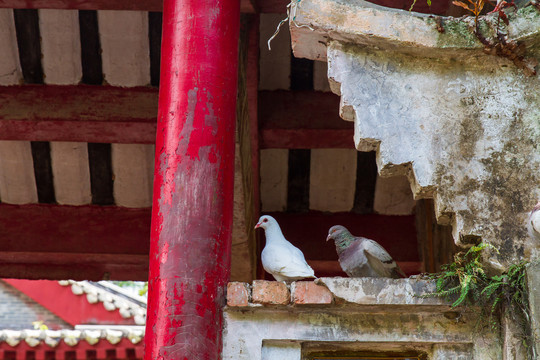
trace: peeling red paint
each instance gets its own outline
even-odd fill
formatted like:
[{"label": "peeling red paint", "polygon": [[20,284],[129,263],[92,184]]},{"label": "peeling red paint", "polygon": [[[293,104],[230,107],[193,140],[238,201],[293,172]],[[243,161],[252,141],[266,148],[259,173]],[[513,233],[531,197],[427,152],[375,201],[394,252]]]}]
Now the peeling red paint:
[{"label": "peeling red paint", "polygon": [[222,308],[226,283],[229,275],[232,219],[237,55],[239,23],[239,0],[200,0],[184,1],[164,0],[162,59],[156,147],[156,160],[150,258],[149,295],[145,359],[192,359],[195,353],[198,359],[219,359],[221,348]]}]

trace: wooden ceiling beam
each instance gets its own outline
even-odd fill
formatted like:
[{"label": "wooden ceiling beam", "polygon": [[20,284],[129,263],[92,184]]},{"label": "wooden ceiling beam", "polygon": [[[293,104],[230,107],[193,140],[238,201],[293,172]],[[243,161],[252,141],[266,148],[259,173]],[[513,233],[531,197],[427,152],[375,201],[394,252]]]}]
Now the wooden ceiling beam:
[{"label": "wooden ceiling beam", "polygon": [[[91,0],[87,1],[73,0],[0,0],[0,8],[31,9],[65,9],[88,10],[124,10],[147,11],[154,11],[158,12],[162,11],[163,5],[163,1],[159,0]],[[241,0],[241,12],[246,13],[255,13],[255,8],[251,0]]]},{"label": "wooden ceiling beam", "polygon": [[59,141],[114,143],[132,143],[151,144],[155,142],[155,138],[158,92],[158,88],[146,87],[125,88],[106,86],[85,86],[25,85],[0,87],[0,140]]},{"label": "wooden ceiling beam", "polygon": [[[123,88],[119,87],[82,85],[70,86],[44,85],[0,86],[0,140],[47,141],[62,141],[104,143],[124,143],[153,144],[155,140],[157,111],[158,89],[151,87]],[[338,116],[339,97],[331,93],[307,91],[260,91],[258,96],[259,108],[258,113],[260,148],[353,148],[353,123],[344,121]]]},{"label": "wooden ceiling beam", "polygon": [[354,132],[352,129],[261,129],[260,149],[315,149],[319,148],[324,149],[340,148],[349,149],[354,149],[354,143],[353,138]]},{"label": "wooden ceiling beam", "polygon": [[90,205],[78,206],[43,204],[14,205],[2,203],[0,207],[0,252],[20,253],[29,252],[84,254],[112,254],[147,255],[149,250],[149,241],[151,208],[128,208],[113,206],[102,206]]},{"label": "wooden ceiling beam", "polygon": [[333,93],[312,91],[289,91],[280,90],[276,91],[259,91],[259,113],[260,145],[262,149],[274,148],[297,149],[332,148],[354,148],[354,126],[352,122],[342,120],[339,115],[339,106],[340,98]]},{"label": "wooden ceiling beam", "polygon": [[36,204],[22,205],[0,204],[0,278],[50,279],[55,280],[67,279],[88,280],[114,279],[119,280],[146,280],[148,275],[148,257],[151,208],[134,209],[112,206],[71,206]]}]

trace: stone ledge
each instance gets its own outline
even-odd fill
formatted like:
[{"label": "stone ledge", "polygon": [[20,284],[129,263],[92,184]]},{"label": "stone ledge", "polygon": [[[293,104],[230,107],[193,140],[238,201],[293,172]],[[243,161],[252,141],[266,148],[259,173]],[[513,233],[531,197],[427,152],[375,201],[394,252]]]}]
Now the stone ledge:
[{"label": "stone ledge", "polygon": [[305,307],[321,306],[328,307],[340,307],[344,305],[355,305],[372,307],[389,306],[397,309],[406,306],[420,306],[427,311],[436,310],[450,310],[450,303],[438,297],[425,297],[425,295],[435,292],[435,283],[429,280],[411,279],[367,278],[347,278],[335,277],[333,278],[318,278],[314,282],[306,281],[300,281],[287,285],[283,282],[255,280],[252,286],[245,283],[228,283],[227,304],[229,308],[272,307],[292,306]]},{"label": "stone ledge", "polygon": [[[292,44],[295,56],[319,60],[326,60],[326,45],[332,40],[360,45],[375,46],[381,49],[412,53],[421,53],[425,56],[439,56],[442,51],[453,56],[457,54],[470,55],[472,50],[481,55],[483,46],[473,33],[474,18],[470,16],[459,18],[433,16],[380,6],[361,0],[304,0],[295,7],[295,23],[290,24]],[[509,13],[510,24],[506,30],[512,40],[529,42],[540,35],[540,13],[533,6],[520,9],[517,13]],[[489,24],[481,29],[486,37],[494,37],[497,20],[496,13],[481,17],[482,21]],[[439,31],[436,18],[440,19],[444,32]]]}]

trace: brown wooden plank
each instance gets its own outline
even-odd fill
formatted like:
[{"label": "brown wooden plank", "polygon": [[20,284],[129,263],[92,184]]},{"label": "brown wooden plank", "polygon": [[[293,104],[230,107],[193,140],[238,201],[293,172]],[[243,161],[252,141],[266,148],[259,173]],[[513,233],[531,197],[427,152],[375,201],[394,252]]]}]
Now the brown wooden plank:
[{"label": "brown wooden plank", "polygon": [[[150,11],[162,11],[163,3],[161,0],[96,0],[85,1],[75,0],[0,0],[0,8],[33,9],[67,9],[90,10],[127,10]],[[241,12],[252,13],[256,11],[251,0],[241,0]]]},{"label": "brown wooden plank", "polygon": [[278,148],[285,149],[304,149],[327,148],[354,148],[353,136],[355,132],[351,129],[263,129],[259,131],[261,135],[260,144],[260,149]]},{"label": "brown wooden plank", "polygon": [[257,9],[258,9],[260,13],[278,13],[285,14],[287,10],[287,5],[291,2],[287,0],[257,0]]},{"label": "brown wooden plank", "polygon": [[[106,86],[86,86],[26,85],[18,86],[0,87],[0,140],[59,141],[71,141],[103,143],[154,143],[156,125],[158,89],[150,87],[125,88]],[[353,124],[340,119],[338,115],[339,98],[333,94],[307,91],[292,92],[288,91],[261,91],[259,95],[260,109],[259,116],[261,148],[352,148]],[[253,92],[252,88],[250,92],[250,118],[254,117]]]},{"label": "brown wooden plank", "polygon": [[353,129],[353,123],[342,120],[339,116],[339,109],[340,97],[332,93],[305,90],[303,91],[295,91],[280,90],[276,91],[259,91],[259,125],[261,129]]},{"label": "brown wooden plank", "polygon": [[147,254],[149,250],[149,241],[151,208],[136,209],[110,206],[75,206],[42,204],[18,205],[0,204],[0,252],[43,252],[66,253],[107,254],[135,254],[140,255]]},{"label": "brown wooden plank", "polygon": [[260,145],[261,149],[275,148],[298,149],[323,148],[354,148],[353,136],[354,134],[353,123],[342,120],[339,116],[339,97],[331,93],[312,91],[283,91],[259,91],[259,111]]},{"label": "brown wooden plank", "polygon": [[40,279],[61,280],[69,279],[78,280],[90,280],[97,281],[106,279],[117,280],[127,280],[146,281],[148,277],[148,255],[101,254],[74,253],[26,252],[0,252],[0,278]]},{"label": "brown wooden plank", "polygon": [[453,260],[453,256],[457,250],[457,248],[453,240],[451,226],[444,226],[437,223],[435,216],[434,203],[432,199],[422,199],[417,201],[415,215],[418,241],[419,247],[423,261],[423,267],[422,271],[431,273],[441,271],[441,266],[449,263]]},{"label": "brown wooden plank", "polygon": [[155,143],[158,89],[147,87],[124,88],[105,86],[88,86],[84,85],[72,86],[37,85],[0,87],[0,140],[61,141],[97,142],[106,143]]}]

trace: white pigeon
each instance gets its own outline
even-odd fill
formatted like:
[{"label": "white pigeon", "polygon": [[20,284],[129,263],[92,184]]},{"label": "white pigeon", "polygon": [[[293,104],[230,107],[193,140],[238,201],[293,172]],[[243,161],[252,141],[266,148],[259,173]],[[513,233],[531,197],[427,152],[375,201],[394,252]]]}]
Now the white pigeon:
[{"label": "white pigeon", "polygon": [[283,235],[279,225],[273,217],[266,215],[260,217],[260,218],[254,229],[261,228],[265,229],[266,244],[262,252],[261,257],[263,268],[269,273],[278,281],[290,282],[306,278],[315,278],[314,271],[307,263],[301,250],[291,244]]}]

